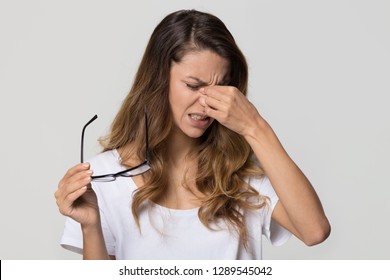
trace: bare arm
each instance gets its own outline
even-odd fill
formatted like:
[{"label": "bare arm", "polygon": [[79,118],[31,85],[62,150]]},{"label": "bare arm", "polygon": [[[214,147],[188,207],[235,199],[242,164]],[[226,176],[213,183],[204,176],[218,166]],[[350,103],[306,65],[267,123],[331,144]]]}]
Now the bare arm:
[{"label": "bare arm", "polygon": [[315,245],[325,240],[328,236],[330,232],[330,225],[326,217],[320,201],[314,189],[309,181],[299,168],[289,156],[282,146],[272,129],[261,117],[256,117],[256,126],[249,130],[246,139],[253,149],[255,154],[262,164],[264,170],[271,182],[280,200],[273,211],[273,218],[280,224],[291,232],[308,245]]},{"label": "bare arm", "polygon": [[204,106],[206,114],[212,117],[228,128],[244,136],[262,165],[266,174],[269,178],[280,200],[275,207],[272,216],[278,223],[287,229],[308,245],[314,245],[319,243],[326,239],[330,232],[330,225],[325,215],[319,199],[314,189],[309,181],[296,164],[292,160],[284,149],[273,130],[269,125],[260,115],[256,109],[238,89],[234,87],[224,86],[212,86],[200,90],[201,95],[199,99],[200,104]]},{"label": "bare arm", "polygon": [[109,260],[111,256],[109,256],[106,248],[102,231],[100,224],[99,226],[87,227],[82,226],[83,240],[83,260]]},{"label": "bare arm", "polygon": [[55,195],[56,200],[59,210],[62,214],[71,218],[80,223],[82,229],[83,241],[83,259],[109,259],[102,232],[98,205],[96,195],[90,185],[92,172],[88,163],[83,163],[75,166],[68,170],[68,171],[61,180]]}]

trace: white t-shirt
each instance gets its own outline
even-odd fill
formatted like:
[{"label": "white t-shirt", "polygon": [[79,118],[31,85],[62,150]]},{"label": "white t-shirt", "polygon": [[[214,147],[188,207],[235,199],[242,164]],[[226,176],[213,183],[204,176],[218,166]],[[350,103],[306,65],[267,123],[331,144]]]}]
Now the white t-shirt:
[{"label": "white t-shirt", "polygon": [[[198,217],[198,208],[186,210],[176,210],[166,208],[152,202],[147,203],[148,207],[140,215],[140,231],[136,224],[131,211],[132,194],[137,189],[134,181],[130,178],[119,177],[113,182],[93,182],[92,186],[97,195],[104,238],[109,255],[113,255],[118,259],[201,259],[205,260],[212,259],[262,259],[262,235],[266,236],[274,245],[282,245],[292,234],[270,219],[278,198],[274,191],[268,178],[254,179],[248,181],[259,193],[270,198],[270,204],[258,210],[245,212],[245,219],[248,231],[249,241],[248,251],[242,246],[237,234],[234,230],[230,230],[221,223],[220,230],[210,230],[201,223]],[[98,155],[90,160],[91,167],[95,175],[113,173],[123,170],[120,157],[116,150],[111,150]],[[71,219],[67,218],[63,235],[60,244],[65,248],[75,252],[82,253],[83,242],[80,224]]]}]

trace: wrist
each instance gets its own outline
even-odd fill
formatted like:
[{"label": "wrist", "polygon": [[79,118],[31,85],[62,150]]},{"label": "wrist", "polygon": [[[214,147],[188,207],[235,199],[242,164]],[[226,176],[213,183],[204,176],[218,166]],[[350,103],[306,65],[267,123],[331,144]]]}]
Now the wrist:
[{"label": "wrist", "polygon": [[265,120],[261,118],[255,122],[257,124],[252,127],[248,128],[248,134],[246,134],[245,138],[248,143],[251,147],[255,153],[259,160],[265,156],[266,157],[273,155],[279,154],[279,152],[285,152],[278,138],[274,132],[272,128]]},{"label": "wrist", "polygon": [[100,219],[95,223],[91,224],[81,224],[81,228],[83,233],[83,235],[87,235],[94,234],[102,232],[101,226]]},{"label": "wrist", "polygon": [[266,135],[272,132],[272,130],[268,123],[261,117],[260,117],[253,121],[253,124],[249,125],[244,136],[249,143],[254,140],[257,139],[257,140],[266,138]]}]

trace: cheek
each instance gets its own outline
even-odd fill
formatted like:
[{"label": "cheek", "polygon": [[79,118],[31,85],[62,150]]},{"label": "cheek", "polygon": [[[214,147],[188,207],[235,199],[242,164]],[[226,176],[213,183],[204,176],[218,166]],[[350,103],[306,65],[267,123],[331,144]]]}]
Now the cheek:
[{"label": "cheek", "polygon": [[170,87],[169,96],[169,103],[173,119],[177,121],[180,116],[185,108],[185,98],[183,98],[183,93],[181,89],[178,87],[172,86]]},{"label": "cheek", "polygon": [[193,103],[197,100],[195,100],[195,96],[193,92],[188,92],[188,89],[181,87],[183,86],[177,85],[173,85],[170,87],[169,96],[169,101],[171,109],[174,112],[184,111],[188,107]]},{"label": "cheek", "polygon": [[179,96],[177,87],[171,86],[169,92],[169,103],[172,111],[176,110],[176,109],[178,106],[179,100]]}]

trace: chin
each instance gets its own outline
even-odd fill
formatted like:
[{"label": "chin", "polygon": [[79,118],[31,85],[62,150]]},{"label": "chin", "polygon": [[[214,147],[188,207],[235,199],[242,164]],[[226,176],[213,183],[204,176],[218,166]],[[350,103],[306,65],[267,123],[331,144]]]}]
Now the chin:
[{"label": "chin", "polygon": [[176,126],[177,131],[179,131],[183,134],[189,138],[196,139],[202,137],[209,128],[213,122],[214,120],[210,121],[207,126],[204,126],[204,124],[201,128],[200,126],[188,125],[187,124],[179,126]]},{"label": "chin", "polygon": [[202,137],[205,132],[204,130],[202,131],[192,131],[184,132],[184,134],[190,138],[197,139],[201,137]]}]

